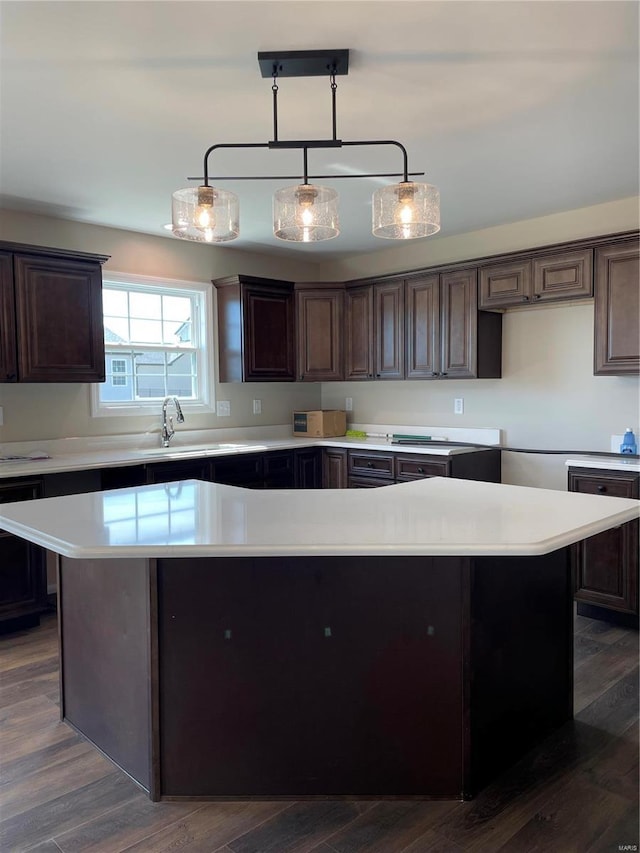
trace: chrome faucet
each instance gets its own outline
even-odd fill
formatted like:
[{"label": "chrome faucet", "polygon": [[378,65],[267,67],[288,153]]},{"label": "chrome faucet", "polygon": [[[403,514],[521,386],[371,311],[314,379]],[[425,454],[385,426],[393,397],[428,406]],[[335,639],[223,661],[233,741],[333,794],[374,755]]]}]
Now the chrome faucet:
[{"label": "chrome faucet", "polygon": [[162,443],[162,447],[169,447],[171,439],[175,432],[173,425],[173,420],[171,416],[167,416],[167,407],[170,402],[173,402],[175,409],[177,423],[184,423],[184,416],[179,402],[177,396],[166,396],[162,405],[162,430],[161,435]]}]

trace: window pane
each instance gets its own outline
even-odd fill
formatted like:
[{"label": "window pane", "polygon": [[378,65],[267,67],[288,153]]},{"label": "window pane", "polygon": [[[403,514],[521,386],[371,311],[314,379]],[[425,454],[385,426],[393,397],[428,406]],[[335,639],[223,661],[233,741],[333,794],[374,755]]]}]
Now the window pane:
[{"label": "window pane", "polygon": [[103,309],[105,315],[110,315],[124,317],[128,316],[128,295],[126,291],[103,288]]},{"label": "window pane", "polygon": [[178,321],[184,321],[190,319],[192,311],[191,304],[191,299],[186,297],[168,296],[163,296],[163,315],[166,320],[172,319]]},{"label": "window pane", "polygon": [[162,323],[158,320],[145,320],[132,318],[130,323],[131,329],[131,341],[147,343],[162,343]]},{"label": "window pane", "polygon": [[125,342],[129,342],[129,323],[128,319],[105,315],[104,318],[105,343]]},{"label": "window pane", "polygon": [[161,298],[158,294],[141,293],[133,291],[130,294],[130,316],[138,318],[161,319]]}]

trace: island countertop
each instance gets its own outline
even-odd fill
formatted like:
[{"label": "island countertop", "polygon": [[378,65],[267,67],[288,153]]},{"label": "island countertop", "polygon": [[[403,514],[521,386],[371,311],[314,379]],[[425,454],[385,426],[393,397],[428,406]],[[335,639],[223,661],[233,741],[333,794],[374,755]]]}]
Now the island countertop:
[{"label": "island countertop", "polygon": [[437,477],[375,489],[327,490],[253,490],[193,480],[42,499],[4,505],[0,509],[0,528],[70,558],[249,556],[421,555],[428,556],[534,556],[548,553],[640,516],[640,501],[501,484]]}]

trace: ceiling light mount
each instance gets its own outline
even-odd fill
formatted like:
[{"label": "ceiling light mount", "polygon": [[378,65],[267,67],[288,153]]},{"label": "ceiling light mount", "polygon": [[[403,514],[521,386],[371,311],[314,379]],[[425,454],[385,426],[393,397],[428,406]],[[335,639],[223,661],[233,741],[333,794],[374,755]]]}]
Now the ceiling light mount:
[{"label": "ceiling light mount", "polygon": [[[294,51],[259,53],[258,58],[263,77],[272,77],[273,119],[273,140],[263,143],[219,143],[212,145],[204,152],[204,177],[187,179],[202,181],[199,187],[179,190],[173,194],[172,210],[173,232],[178,237],[203,242],[225,242],[239,236],[239,203],[235,194],[211,186],[210,180],[298,180],[298,184],[275,192],[273,206],[274,235],[279,239],[295,242],[315,242],[336,237],[339,233],[337,194],[335,190],[309,183],[311,179],[401,177],[403,182],[375,190],[372,200],[372,232],[375,236],[392,239],[412,239],[436,233],[440,228],[440,199],[438,189],[432,185],[410,181],[409,177],[425,173],[409,173],[407,150],[396,140],[343,141],[337,137],[336,99],[336,75],[348,74],[349,50]],[[278,135],[278,78],[283,77],[325,76],[330,78],[332,121],[332,137],[325,139],[279,140]],[[354,175],[338,175],[308,176],[308,150],[371,145],[396,146],[403,155],[403,173],[362,173]],[[295,176],[239,176],[210,178],[209,173],[209,156],[220,148],[243,149],[256,148],[301,150],[303,154],[303,174]]]}]

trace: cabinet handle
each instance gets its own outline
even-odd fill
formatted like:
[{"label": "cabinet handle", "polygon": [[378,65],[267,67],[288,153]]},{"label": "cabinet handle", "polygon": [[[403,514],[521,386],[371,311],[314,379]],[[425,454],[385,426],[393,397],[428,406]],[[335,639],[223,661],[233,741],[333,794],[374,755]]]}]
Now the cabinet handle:
[{"label": "cabinet handle", "polygon": [[441,374],[442,376],[446,376],[448,375],[447,372],[442,372]]},{"label": "cabinet handle", "polygon": [[607,491],[607,490],[606,486],[602,485],[600,485],[597,487],[597,491],[603,493]]},{"label": "cabinet handle", "polygon": [[541,294],[535,294],[534,297],[535,301],[536,300],[541,298]]},{"label": "cabinet handle", "polygon": [[527,295],[523,296],[522,301],[529,301],[529,296],[525,296]]},{"label": "cabinet handle", "polygon": [[417,470],[420,474],[424,473],[424,469],[421,467],[420,466]]},{"label": "cabinet handle", "polygon": [[368,468],[372,468],[373,467],[373,463],[372,462],[368,462],[367,465]]}]

